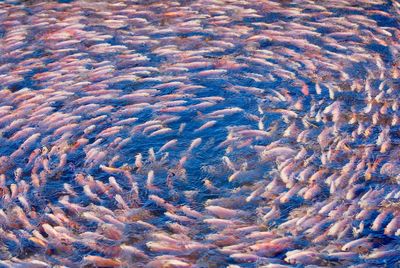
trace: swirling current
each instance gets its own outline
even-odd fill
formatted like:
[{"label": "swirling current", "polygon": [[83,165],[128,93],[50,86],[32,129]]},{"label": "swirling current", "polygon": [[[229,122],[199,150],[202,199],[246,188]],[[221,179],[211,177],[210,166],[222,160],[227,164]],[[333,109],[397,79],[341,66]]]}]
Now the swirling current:
[{"label": "swirling current", "polygon": [[370,0],[174,0],[62,1],[26,0],[0,1],[0,267],[269,267],[400,267],[400,134],[399,121],[400,63],[400,3],[396,1]]}]

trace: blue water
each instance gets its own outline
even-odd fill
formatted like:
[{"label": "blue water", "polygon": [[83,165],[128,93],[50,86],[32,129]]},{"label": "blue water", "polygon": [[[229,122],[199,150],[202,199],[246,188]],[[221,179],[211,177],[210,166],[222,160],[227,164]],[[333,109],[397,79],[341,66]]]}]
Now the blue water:
[{"label": "blue water", "polygon": [[[126,1],[91,4],[81,1],[60,1],[55,2],[29,1],[0,2],[0,43],[4,52],[0,57],[0,107],[12,106],[1,121],[0,173],[6,177],[2,190],[24,179],[30,187],[23,195],[38,216],[34,217],[25,210],[29,221],[50,243],[45,249],[27,239],[34,234],[18,225],[1,223],[2,229],[15,235],[19,244],[6,236],[0,238],[5,262],[14,257],[25,260],[37,259],[53,265],[69,260],[64,266],[81,265],[86,255],[96,255],[128,262],[121,256],[89,247],[81,238],[82,232],[101,232],[100,224],[70,212],[59,200],[69,194],[62,186],[67,183],[78,193],[68,200],[92,212],[92,205],[100,205],[122,215],[126,212],[115,199],[115,192],[106,193],[87,182],[101,201],[92,201],[75,179],[77,174],[89,176],[107,186],[110,175],[114,177],[123,190],[121,195],[131,210],[138,209],[149,214],[141,220],[155,226],[158,232],[173,233],[167,225],[176,221],[165,215],[166,210],[150,199],[150,194],[161,197],[177,208],[176,215],[185,216],[179,207],[185,205],[202,213],[205,219],[215,217],[205,210],[209,202],[221,202],[220,206],[248,212],[247,217],[238,217],[244,224],[278,232],[280,236],[294,237],[294,245],[271,256],[260,256],[258,261],[243,262],[236,260],[220,246],[189,253],[152,252],[145,243],[155,240],[148,229],[134,220],[117,218],[124,223],[123,240],[106,239],[97,241],[99,246],[119,248],[123,244],[135,246],[149,256],[147,263],[169,253],[198,267],[226,267],[229,263],[251,268],[270,261],[267,257],[287,266],[286,253],[296,249],[316,249],[324,255],[313,264],[342,267],[360,263],[368,265],[396,267],[400,254],[380,260],[364,258],[383,246],[398,250],[399,235],[384,233],[384,228],[372,230],[373,222],[382,210],[381,202],[365,222],[365,230],[356,238],[350,232],[343,237],[328,237],[320,243],[314,243],[309,236],[291,229],[281,230],[280,225],[292,219],[298,210],[308,210],[309,216],[316,215],[318,205],[339,198],[354,185],[362,184],[352,200],[343,201],[357,206],[361,197],[371,189],[384,189],[384,195],[400,190],[397,179],[378,171],[387,163],[398,163],[399,125],[391,122],[399,111],[391,108],[373,124],[371,118],[385,102],[388,106],[397,100],[398,79],[393,72],[398,60],[399,15],[394,2],[371,4],[360,1],[349,7],[327,7],[328,13],[318,14],[318,7],[330,4],[315,2],[315,8],[302,2],[277,1],[281,8],[268,7],[267,3],[255,1],[209,5],[200,1]],[[307,151],[306,158],[313,157],[310,164],[317,169],[327,169],[328,175],[340,173],[353,156],[360,162],[367,146],[373,147],[363,171],[373,164],[377,165],[372,180],[366,180],[361,172],[352,184],[344,184],[336,193],[330,193],[330,186],[322,180],[319,194],[310,200],[297,193],[286,203],[279,203],[279,196],[291,189],[280,177],[282,159],[263,162],[257,149],[277,142],[298,152],[304,147]],[[81,228],[67,226],[76,237],[71,254],[62,252],[43,229],[42,224],[59,225],[45,213],[56,213],[54,207],[59,208]],[[331,261],[329,245],[335,253],[348,241],[369,236],[374,240],[367,252],[357,253],[359,259]],[[180,223],[192,230],[187,236],[197,243],[212,244],[207,237],[218,232],[200,218],[191,223]],[[141,129],[131,132],[139,125],[152,120],[164,120],[169,115],[178,117],[170,122],[160,122],[165,127],[171,128],[172,132],[152,137]],[[30,127],[42,136],[15,159],[9,158],[33,133],[12,141],[13,134]],[[101,169],[100,165],[126,168],[139,186],[139,203],[136,208],[131,196],[134,191],[128,177],[121,172],[109,174]],[[186,90],[182,85],[161,87],[143,99],[132,100],[124,96],[143,90],[154,89],[163,84],[176,81],[201,88]],[[275,177],[280,181],[275,194],[262,194],[249,203],[244,200],[258,187],[266,187]],[[340,102],[339,122],[334,122],[330,113],[322,121],[315,116],[336,101]],[[345,19],[358,26],[352,36],[338,36],[348,29],[332,22],[323,22],[325,18]],[[165,101],[184,100],[185,111],[163,112],[158,105]],[[132,117],[138,120],[108,137],[99,137],[102,131]],[[168,67],[193,61],[208,62],[208,66],[179,71],[166,71]],[[325,148],[320,147],[318,137],[323,129],[333,126],[338,130]],[[380,133],[388,125],[391,146],[385,153],[377,143]],[[249,172],[236,180],[227,182],[233,172],[221,159],[228,156],[238,170]],[[0,205],[7,215],[13,206],[25,207],[17,197],[3,198]],[[271,135],[259,137],[243,137],[240,130],[260,130],[260,121]],[[382,91],[378,88],[385,82],[383,101],[375,101],[370,115],[363,112],[369,101]],[[241,112],[209,119],[208,114],[227,108],[242,108]],[[293,23],[314,28],[313,34],[297,37]],[[223,97],[211,106],[199,109],[192,107],[208,97]],[[18,29],[22,31],[21,43],[14,49],[8,35]],[[88,161],[89,152],[93,147],[106,156],[97,162]],[[179,23],[200,20],[199,27],[184,31],[179,30]],[[94,52],[92,45],[125,46],[114,51]],[[222,230],[239,242],[255,244],[242,234],[230,234],[229,226]],[[146,180],[149,169],[155,171],[154,185],[161,191],[148,189]],[[278,31],[281,35],[271,34],[261,41],[248,41],[252,37],[268,30]],[[262,218],[276,204],[281,214],[264,223]],[[32,173],[48,177],[37,189],[32,183]],[[67,40],[79,40],[77,44],[64,46],[71,51],[58,50],[55,45]],[[126,24],[116,28],[108,27],[106,19],[123,20]],[[177,144],[163,153],[157,152],[165,143],[177,138]],[[148,103],[141,111],[125,112],[128,105]],[[31,114],[43,107],[53,108],[46,115],[34,118]],[[94,78],[94,73],[106,64],[112,68],[110,72]],[[202,71],[226,68],[223,74],[201,76]],[[137,153],[143,156],[143,170],[139,170],[134,164]],[[217,120],[215,125],[202,131],[194,131],[210,120]],[[291,123],[299,130],[293,136],[283,135]],[[193,18],[188,15],[164,15],[175,10],[191,11]],[[228,16],[222,30],[215,20],[220,14]],[[387,226],[398,212],[391,210],[381,226]],[[71,130],[54,134],[61,127],[70,123],[78,124]],[[370,135],[356,134],[359,123],[371,131]],[[376,25],[367,27],[353,15],[372,20]],[[201,144],[188,153],[188,148],[195,138],[202,138]],[[67,153],[67,161],[63,168],[56,168],[63,153]],[[34,149],[43,149],[33,162],[27,163]],[[384,70],[382,78],[374,56],[380,56]],[[46,124],[57,112],[64,115],[50,126]],[[175,52],[165,55],[157,51],[172,45]],[[224,41],[233,44],[227,48],[214,45],[212,41]],[[351,151],[334,148],[342,139]],[[235,89],[236,85],[257,88],[258,92]],[[87,138],[87,144],[72,150],[80,138]],[[86,100],[82,105],[78,101],[90,96],[103,97],[108,93],[110,97]],[[351,227],[357,228],[361,222],[351,215]],[[358,117],[357,125],[348,123],[354,111]],[[329,151],[336,156],[326,163],[322,160]],[[83,130],[94,123],[96,129],[87,135]],[[138,55],[146,58],[127,61],[124,57]],[[296,138],[303,131],[309,131],[303,142]],[[145,18],[148,23],[135,23],[131,18]],[[229,70],[229,61],[244,65]],[[312,187],[312,183],[295,181],[302,187]],[[246,8],[260,16],[243,15]],[[155,152],[157,161],[151,162],[150,148]],[[22,168],[21,179],[15,179],[15,171]],[[390,17],[370,12],[374,10],[387,12]],[[132,75],[137,78],[114,80],[124,75]],[[55,94],[72,94],[49,101]],[[373,92],[367,92],[365,86],[368,78]],[[297,118],[284,114],[283,110],[297,113]],[[214,190],[206,187],[205,179],[211,180]],[[392,36],[381,34],[377,28],[389,31]],[[239,34],[239,27],[249,27],[247,32]],[[73,25],[73,17],[78,15],[78,27]],[[136,267],[144,267],[146,261],[139,260]],[[125,7],[106,5],[125,2]],[[167,176],[172,176],[172,186],[166,183]],[[362,90],[353,90],[357,80]],[[80,116],[60,123],[73,114]],[[186,156],[187,160],[182,167],[178,163]],[[50,165],[49,171],[43,166],[46,159]],[[322,89],[322,94],[317,94],[317,82]],[[155,67],[142,73],[141,67]],[[248,249],[237,252],[257,254]],[[329,219],[326,229],[337,219]],[[45,147],[54,152],[46,156]],[[335,89],[334,96],[330,96],[329,88]],[[295,267],[303,267],[307,264],[299,262]],[[357,62],[350,57],[364,57]],[[302,92],[302,85],[307,87],[308,93]],[[54,38],[61,33],[68,37]],[[369,38],[367,31],[378,39]],[[295,15],[301,7],[301,16]],[[89,84],[77,86],[81,81]],[[39,24],[40,19],[49,24]]]}]

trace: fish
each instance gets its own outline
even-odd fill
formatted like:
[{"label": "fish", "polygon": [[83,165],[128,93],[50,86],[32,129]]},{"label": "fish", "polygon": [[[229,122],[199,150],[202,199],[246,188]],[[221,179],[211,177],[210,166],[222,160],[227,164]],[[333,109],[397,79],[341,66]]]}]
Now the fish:
[{"label": "fish", "polygon": [[220,267],[258,266],[262,267],[321,266],[396,266],[398,261],[399,207],[398,87],[400,74],[398,19],[400,7],[396,1],[358,0],[356,6],[348,1],[249,1],[117,1],[92,1],[89,7],[84,0],[51,2],[38,0],[0,2],[0,141],[0,228],[2,265],[6,267],[43,267],[64,266],[126,267],[133,263],[138,267]]}]

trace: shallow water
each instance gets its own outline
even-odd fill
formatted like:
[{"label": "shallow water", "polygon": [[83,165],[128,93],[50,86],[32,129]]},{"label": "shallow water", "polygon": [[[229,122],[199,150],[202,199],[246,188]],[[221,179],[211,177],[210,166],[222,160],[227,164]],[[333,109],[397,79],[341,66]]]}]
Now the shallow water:
[{"label": "shallow water", "polygon": [[1,264],[5,267],[81,267],[395,267],[399,265],[400,203],[399,120],[400,59],[399,2],[393,1],[246,1],[6,1],[0,3],[0,126],[1,130],[0,165],[1,202],[0,225]]}]

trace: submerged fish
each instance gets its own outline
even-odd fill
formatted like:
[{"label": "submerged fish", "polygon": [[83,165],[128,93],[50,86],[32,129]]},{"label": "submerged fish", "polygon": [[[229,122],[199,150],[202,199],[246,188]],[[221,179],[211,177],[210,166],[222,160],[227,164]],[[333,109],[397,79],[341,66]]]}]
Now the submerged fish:
[{"label": "submerged fish", "polygon": [[246,267],[397,266],[400,260],[400,198],[399,123],[400,33],[399,28],[400,5],[395,1],[366,0],[348,1],[195,1],[95,1],[79,0],[51,2],[39,1],[5,1],[0,4],[0,125],[0,238],[2,266],[13,267]]}]

